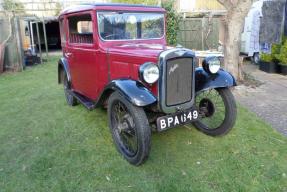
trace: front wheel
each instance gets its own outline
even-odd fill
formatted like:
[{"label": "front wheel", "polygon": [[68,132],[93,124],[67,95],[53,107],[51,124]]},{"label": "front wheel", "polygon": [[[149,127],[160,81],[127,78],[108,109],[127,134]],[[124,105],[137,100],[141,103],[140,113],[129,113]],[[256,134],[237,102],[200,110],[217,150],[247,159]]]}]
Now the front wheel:
[{"label": "front wheel", "polygon": [[108,111],[109,125],[112,136],[116,147],[120,154],[130,163],[137,166],[143,163],[147,158],[149,154],[150,148],[151,129],[146,115],[144,110],[140,107],[135,106],[126,99],[118,92],[114,92],[110,97],[108,103]]},{"label": "front wheel", "polygon": [[200,94],[196,96],[196,105],[199,111],[201,117],[198,121],[194,122],[194,126],[201,131],[206,134],[212,136],[218,136],[223,135],[229,132],[233,127],[235,123],[237,114],[237,109],[235,100],[233,95],[229,88],[221,88],[217,89],[213,89],[201,92]]}]

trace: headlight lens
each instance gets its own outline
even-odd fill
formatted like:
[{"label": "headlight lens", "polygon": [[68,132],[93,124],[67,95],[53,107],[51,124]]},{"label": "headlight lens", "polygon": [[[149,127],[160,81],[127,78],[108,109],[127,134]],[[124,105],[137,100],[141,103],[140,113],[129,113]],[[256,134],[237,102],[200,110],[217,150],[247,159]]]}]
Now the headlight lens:
[{"label": "headlight lens", "polygon": [[212,56],[214,57],[209,57],[205,58],[202,65],[205,71],[209,73],[214,74],[218,72],[221,66],[221,62],[219,58],[217,57]]},{"label": "headlight lens", "polygon": [[141,64],[140,71],[140,75],[143,80],[147,83],[152,84],[156,82],[159,78],[159,70],[158,66],[152,63],[146,63],[142,65]]}]

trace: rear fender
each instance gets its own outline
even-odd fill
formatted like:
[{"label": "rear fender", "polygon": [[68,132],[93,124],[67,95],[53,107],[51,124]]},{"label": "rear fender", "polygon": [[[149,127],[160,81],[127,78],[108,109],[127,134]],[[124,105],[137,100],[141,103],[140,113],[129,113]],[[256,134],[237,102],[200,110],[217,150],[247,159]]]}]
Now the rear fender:
[{"label": "rear fender", "polygon": [[58,65],[58,82],[59,84],[63,83],[63,78],[62,74],[63,72],[67,74],[68,84],[68,86],[71,86],[71,78],[68,62],[65,58],[61,58],[60,60],[59,58]]},{"label": "rear fender", "polygon": [[203,91],[211,89],[220,88],[231,87],[236,86],[236,82],[234,77],[228,72],[222,69],[220,69],[218,73],[214,74],[210,74],[205,71],[202,67],[198,67],[200,68],[196,68],[195,73],[195,90],[196,94],[197,94]]}]

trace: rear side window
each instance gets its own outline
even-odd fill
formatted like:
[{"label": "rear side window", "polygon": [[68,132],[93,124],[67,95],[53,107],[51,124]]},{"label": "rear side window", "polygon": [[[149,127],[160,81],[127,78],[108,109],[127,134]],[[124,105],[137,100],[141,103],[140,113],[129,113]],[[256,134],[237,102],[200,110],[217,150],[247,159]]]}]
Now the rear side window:
[{"label": "rear side window", "polygon": [[64,19],[61,19],[59,23],[60,27],[61,41],[63,43],[67,42],[66,41],[66,34],[64,30]]},{"label": "rear side window", "polygon": [[82,15],[72,16],[68,18],[69,28],[69,42],[72,43],[91,44],[93,43],[93,26],[91,16],[90,14],[85,14],[87,15]]}]

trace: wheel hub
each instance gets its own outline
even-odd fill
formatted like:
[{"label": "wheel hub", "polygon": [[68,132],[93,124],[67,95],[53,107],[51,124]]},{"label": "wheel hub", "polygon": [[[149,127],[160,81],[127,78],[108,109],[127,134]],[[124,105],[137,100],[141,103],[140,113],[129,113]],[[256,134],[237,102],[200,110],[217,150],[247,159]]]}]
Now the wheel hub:
[{"label": "wheel hub", "polygon": [[120,133],[124,132],[130,134],[131,134],[132,125],[131,120],[132,122],[130,115],[126,114],[123,118],[122,123],[119,124],[118,127]]},{"label": "wheel hub", "polygon": [[205,117],[211,117],[215,112],[215,107],[213,103],[210,99],[206,98],[205,98],[201,100],[199,104],[200,112],[202,112]]}]

